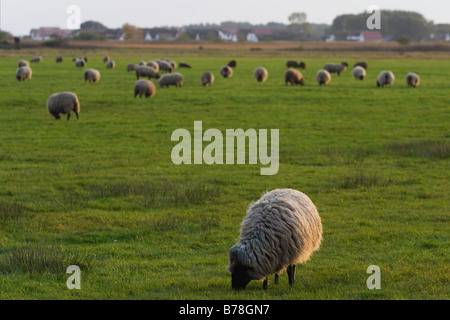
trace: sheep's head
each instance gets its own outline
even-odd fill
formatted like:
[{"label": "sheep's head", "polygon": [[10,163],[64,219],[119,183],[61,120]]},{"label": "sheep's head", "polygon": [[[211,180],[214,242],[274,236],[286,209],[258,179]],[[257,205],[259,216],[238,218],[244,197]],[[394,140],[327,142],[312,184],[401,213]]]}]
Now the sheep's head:
[{"label": "sheep's head", "polygon": [[342,62],[341,64],[347,67],[349,66],[347,62]]},{"label": "sheep's head", "polygon": [[300,62],[299,67],[301,69],[305,69],[306,67],[306,63],[304,62]]},{"label": "sheep's head", "polygon": [[230,260],[229,262],[228,271],[230,271],[232,275],[232,288],[235,290],[243,290],[252,279],[250,275],[251,271],[251,268],[243,265],[241,263],[239,260],[238,253],[234,252],[235,251],[230,250],[229,256]]},{"label": "sheep's head", "polygon": [[298,82],[299,84],[303,86],[304,84],[304,78],[301,78]]}]

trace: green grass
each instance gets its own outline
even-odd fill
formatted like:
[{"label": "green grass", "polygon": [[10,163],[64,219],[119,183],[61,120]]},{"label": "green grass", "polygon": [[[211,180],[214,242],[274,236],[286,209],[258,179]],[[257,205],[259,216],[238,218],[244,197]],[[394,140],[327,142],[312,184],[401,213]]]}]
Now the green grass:
[{"label": "green grass", "polygon": [[[19,55],[0,56],[0,84],[2,91],[0,106],[0,299],[450,299],[449,183],[450,107],[450,60],[380,59],[369,60],[368,78],[361,82],[354,80],[348,70],[325,87],[316,85],[315,74],[327,61],[357,62],[344,56],[334,57],[332,52],[308,59],[304,87],[284,86],[285,59],[277,51],[272,59],[267,52],[246,52],[243,58],[233,52],[239,63],[232,78],[224,80],[217,72],[231,58],[216,52],[212,57],[189,55],[169,56],[172,60],[189,62],[194,68],[180,70],[186,79],[183,88],[158,89],[151,99],[133,99],[134,74],[125,72],[128,63],[161,58],[161,52],[128,51],[124,56],[119,50],[107,53],[116,61],[117,69],[107,70],[101,60],[103,53],[87,51],[76,55],[89,56],[89,67],[98,68],[102,74],[99,84],[84,84],[81,70],[74,67],[66,51],[64,64],[56,64],[53,58],[60,54],[47,49],[43,64],[32,64],[33,79],[21,84],[14,77],[18,60],[39,53],[28,51]],[[277,287],[270,282],[268,291],[263,291],[261,282],[251,282],[245,292],[232,292],[227,251],[238,240],[240,224],[250,203],[256,200],[267,190],[287,187],[297,189],[307,194],[317,206],[323,222],[324,238],[321,248],[306,264],[298,266],[296,285],[291,289],[284,274]],[[174,165],[171,160],[171,134],[175,129],[184,128],[192,132],[196,120],[203,121],[203,129],[280,129],[280,169],[276,176],[260,176],[261,165]],[[81,102],[80,119],[55,121],[46,111],[46,100],[53,92],[75,91]],[[81,290],[68,290],[66,268],[74,264],[82,268]],[[368,290],[366,268],[377,264],[381,269],[382,290]],[[376,88],[375,81],[379,71],[391,69],[397,78],[393,88]],[[404,77],[411,70],[421,75],[421,87],[407,89]],[[252,76],[253,69],[259,66],[268,68],[270,78],[264,83],[257,83]],[[204,88],[199,84],[203,71],[213,71],[217,80],[212,87]]]}]

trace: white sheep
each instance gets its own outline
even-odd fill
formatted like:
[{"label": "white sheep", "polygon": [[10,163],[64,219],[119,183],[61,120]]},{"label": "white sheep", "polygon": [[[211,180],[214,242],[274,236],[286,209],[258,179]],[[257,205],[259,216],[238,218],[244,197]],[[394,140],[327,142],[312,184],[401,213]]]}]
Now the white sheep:
[{"label": "white sheep", "polygon": [[379,75],[376,82],[377,83],[377,87],[389,87],[394,84],[395,78],[394,74],[390,71],[382,71]]},{"label": "white sheep", "polygon": [[80,104],[78,98],[76,94],[72,92],[63,92],[59,93],[56,93],[50,96],[47,102],[47,109],[50,115],[54,116],[57,121],[61,118],[61,114],[67,114],[67,120],[71,119],[70,118],[71,112],[74,112],[78,120],[80,109]]},{"label": "white sheep", "polygon": [[116,64],[114,63],[116,62],[111,60],[107,62],[106,67],[107,69],[111,69],[115,68]]},{"label": "white sheep", "polygon": [[296,264],[306,262],[315,251],[319,249],[322,238],[322,228],[321,219],[314,204],[305,194],[293,189],[276,189],[265,194],[257,201],[251,205],[241,225],[240,239],[229,251],[229,263],[228,270],[232,275],[232,289],[243,290],[251,280],[264,280],[263,288],[267,290],[267,279],[272,273],[277,275],[287,270],[290,286],[294,284]]},{"label": "white sheep", "polygon": [[232,77],[233,73],[233,71],[232,67],[231,67],[227,65],[225,66],[223,66],[220,70],[220,75],[224,78],[228,78]]},{"label": "white sheep", "polygon": [[331,77],[330,73],[326,70],[322,70],[324,69],[320,70],[319,70],[316,75],[316,80],[320,86],[325,85],[326,85],[331,81]]},{"label": "white sheep", "polygon": [[131,63],[127,65],[127,70],[128,72],[133,71],[134,71],[140,66],[136,64],[131,64]]},{"label": "white sheep", "polygon": [[153,78],[159,79],[160,77],[160,76],[152,67],[144,66],[138,66],[136,69],[136,75],[137,79],[140,79],[142,77],[147,77],[148,79]]},{"label": "white sheep", "polygon": [[292,69],[288,69],[285,73],[285,84],[287,85],[288,83],[292,85],[296,85],[299,84],[303,86],[304,84],[304,79],[302,74],[297,70]]},{"label": "white sheep", "polygon": [[152,97],[155,93],[156,92],[156,88],[152,81],[145,80],[139,80],[135,83],[134,92],[134,96],[135,98],[139,95],[141,99],[143,95],[147,98],[148,98]]},{"label": "white sheep", "polygon": [[26,60],[19,60],[18,65],[19,69],[21,67],[29,67],[30,65],[28,61]]},{"label": "white sheep", "polygon": [[353,68],[352,73],[352,74],[355,79],[362,80],[366,77],[366,69],[365,69],[361,66],[357,66]]},{"label": "white sheep", "polygon": [[84,72],[84,76],[85,82],[89,81],[90,83],[93,82],[98,82],[100,79],[100,73],[98,70],[94,69],[86,69]]},{"label": "white sheep", "polygon": [[415,87],[419,86],[420,82],[420,78],[419,75],[413,72],[411,72],[406,75],[406,82],[407,86],[411,87]]},{"label": "white sheep", "polygon": [[173,73],[169,74],[166,74],[162,76],[161,77],[157,82],[160,87],[164,87],[164,86],[168,87],[170,86],[181,87],[183,83],[183,75],[179,73]]},{"label": "white sheep", "polygon": [[103,62],[106,63],[109,61],[110,61],[110,57],[108,56],[104,56],[103,58]]},{"label": "white sheep", "polygon": [[158,64],[159,68],[160,71],[167,72],[171,73],[173,68],[171,64],[168,61],[164,60],[156,60],[155,62]]},{"label": "white sheep", "polygon": [[340,63],[327,63],[325,64],[323,69],[324,69],[330,73],[337,73],[338,77],[340,74],[340,73],[344,72],[348,66],[348,63],[344,62]]},{"label": "white sheep", "polygon": [[75,67],[79,68],[83,68],[86,67],[86,59],[80,58],[75,58],[77,59],[73,59],[73,60]]},{"label": "white sheep", "polygon": [[32,69],[28,66],[21,66],[23,67],[19,67],[16,72],[16,79],[19,81],[31,80],[32,76]]},{"label": "white sheep", "polygon": [[44,59],[40,56],[35,56],[37,57],[33,57],[30,61],[34,63],[41,63],[43,60]]},{"label": "white sheep", "polygon": [[266,69],[262,67],[259,67],[254,70],[253,74],[255,78],[258,82],[262,82],[266,81],[268,77],[268,73]]},{"label": "white sheep", "polygon": [[157,63],[154,61],[148,61],[147,64],[148,67],[152,67],[156,72],[159,72],[159,67],[158,63]]},{"label": "white sheep", "polygon": [[201,78],[202,86],[210,86],[214,83],[215,79],[214,74],[210,72],[204,72]]}]

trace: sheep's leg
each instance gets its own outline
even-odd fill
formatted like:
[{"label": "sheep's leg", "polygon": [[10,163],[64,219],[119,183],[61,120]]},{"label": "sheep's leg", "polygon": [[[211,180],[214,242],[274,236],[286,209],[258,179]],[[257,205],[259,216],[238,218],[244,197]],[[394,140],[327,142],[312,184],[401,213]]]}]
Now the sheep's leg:
[{"label": "sheep's leg", "polygon": [[268,278],[266,277],[263,282],[263,289],[266,290],[267,290],[268,286]]},{"label": "sheep's leg", "polygon": [[77,112],[75,112],[77,120],[79,119],[79,113]]},{"label": "sheep's leg", "polygon": [[274,283],[277,284],[279,283],[279,275],[277,274],[275,274]]},{"label": "sheep's leg", "polygon": [[291,265],[293,266],[288,266],[287,271],[289,279],[289,284],[291,287],[294,283],[295,279],[295,271],[296,265]]},{"label": "sheep's leg", "polygon": [[70,118],[71,113],[69,111],[67,118],[68,121]]}]

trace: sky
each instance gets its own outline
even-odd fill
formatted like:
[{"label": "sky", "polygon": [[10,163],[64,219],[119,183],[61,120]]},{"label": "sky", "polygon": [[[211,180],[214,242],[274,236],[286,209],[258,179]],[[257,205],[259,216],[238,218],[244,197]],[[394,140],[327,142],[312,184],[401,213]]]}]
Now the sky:
[{"label": "sky", "polygon": [[110,28],[120,28],[125,22],[140,27],[174,26],[203,23],[218,23],[229,20],[243,22],[249,22],[254,24],[272,22],[288,23],[288,16],[294,12],[306,12],[308,22],[330,24],[337,15],[348,13],[355,14],[365,12],[370,5],[377,5],[381,10],[381,22],[383,10],[402,10],[420,12],[427,20],[431,20],[435,23],[450,23],[450,1],[445,0],[300,0],[169,0],[24,0],[0,0],[1,7],[0,14],[0,29],[16,35],[29,35],[30,29],[42,27],[59,27],[63,29],[71,28],[76,22],[72,12],[67,12],[68,8],[73,5],[79,8],[80,23],[90,20],[98,21]]}]

